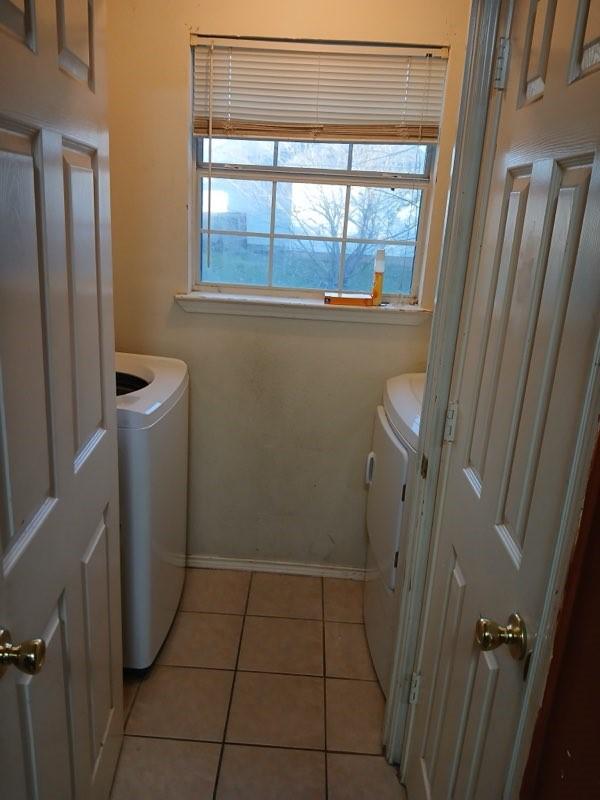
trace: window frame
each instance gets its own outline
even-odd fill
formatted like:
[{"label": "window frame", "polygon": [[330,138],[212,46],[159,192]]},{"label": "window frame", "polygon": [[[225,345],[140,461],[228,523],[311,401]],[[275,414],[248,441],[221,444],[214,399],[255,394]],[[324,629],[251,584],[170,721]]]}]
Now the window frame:
[{"label": "window frame", "polygon": [[[324,291],[344,290],[342,286],[330,289],[299,287],[280,287],[267,284],[257,284],[207,281],[202,280],[201,245],[202,234],[209,230],[217,235],[254,235],[216,229],[205,229],[202,224],[201,180],[206,177],[268,181],[274,183],[320,183],[349,187],[353,186],[420,189],[421,196],[410,293],[384,293],[383,298],[386,303],[417,305],[429,230],[434,171],[438,152],[438,143],[411,141],[392,141],[387,144],[400,145],[424,145],[427,149],[423,173],[395,173],[309,168],[213,163],[210,168],[202,159],[204,136],[193,136],[193,214],[194,226],[192,291],[233,292],[250,295],[258,293],[281,297],[317,299],[322,297]],[[270,229],[268,233],[255,234],[261,238],[268,238],[270,243],[269,264],[269,277],[272,276],[273,249],[275,240],[292,240],[313,239],[327,241],[339,241],[344,249],[348,243],[378,243],[381,247],[404,244],[404,240],[369,240],[356,237],[324,237],[289,234],[276,234],[274,230],[274,205],[272,201]],[[349,145],[348,163],[351,163],[352,145],[357,144],[384,144],[370,141],[359,142],[347,141],[340,143]],[[343,255],[340,260],[339,284],[343,284]],[[274,140],[274,162],[279,141]],[[350,192],[346,190],[346,216]],[[319,140],[299,140],[295,141],[312,143]]]}]

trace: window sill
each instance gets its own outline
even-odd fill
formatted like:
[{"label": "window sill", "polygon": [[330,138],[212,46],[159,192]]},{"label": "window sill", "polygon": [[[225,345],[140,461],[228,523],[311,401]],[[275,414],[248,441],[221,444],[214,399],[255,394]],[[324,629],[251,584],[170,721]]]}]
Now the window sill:
[{"label": "window sill", "polygon": [[334,322],[353,322],[377,324],[410,325],[421,325],[430,319],[432,312],[419,306],[396,303],[378,307],[326,306],[321,299],[312,297],[273,296],[268,294],[242,293],[210,289],[174,295],[176,302],[185,312],[314,320],[326,320]]}]

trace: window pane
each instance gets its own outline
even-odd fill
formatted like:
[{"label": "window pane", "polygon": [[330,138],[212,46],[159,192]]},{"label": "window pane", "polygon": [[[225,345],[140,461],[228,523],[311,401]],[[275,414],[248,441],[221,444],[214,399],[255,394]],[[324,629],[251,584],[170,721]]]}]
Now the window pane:
[{"label": "window pane", "polygon": [[202,178],[202,227],[220,230],[237,231],[246,231],[258,233],[268,233],[270,229],[272,183],[268,181],[235,180],[220,178],[212,178],[211,214],[212,218],[209,225],[208,216],[208,178]]},{"label": "window pane", "polygon": [[373,284],[375,254],[377,249],[385,249],[385,267],[383,291],[390,294],[398,293],[403,294],[409,294],[411,289],[415,250],[415,246],[407,246],[376,244],[362,244],[348,243],[346,247],[344,270],[344,289],[351,291],[357,291],[370,292]]},{"label": "window pane", "polygon": [[324,236],[337,237],[342,235],[346,187],[326,184],[286,183],[277,183],[276,194],[276,207],[275,232],[305,236]]},{"label": "window pane", "polygon": [[[263,166],[272,166],[274,157],[274,141],[269,141],[212,138],[212,162],[222,164],[233,164]],[[209,157],[209,138],[203,138],[202,158],[203,162],[208,163]]]},{"label": "window pane", "polygon": [[347,234],[349,238],[368,239],[395,239],[416,241],[422,191],[417,189],[398,189],[367,187],[352,187],[351,191]]},{"label": "window pane", "polygon": [[332,143],[298,142],[280,141],[278,151],[278,166],[283,167],[326,169],[348,169],[348,144]]},{"label": "window pane", "polygon": [[202,281],[225,283],[264,285],[268,283],[269,237],[262,237],[215,235],[210,235],[210,261],[208,257],[208,236],[203,233],[201,245],[201,277]]},{"label": "window pane", "polygon": [[427,145],[354,144],[353,148],[352,161],[352,169],[361,171],[424,174],[425,170],[427,151]]},{"label": "window pane", "polygon": [[273,259],[273,286],[314,289],[336,289],[338,285],[341,243],[337,242],[331,242],[320,240],[300,239],[296,240],[275,239]]}]

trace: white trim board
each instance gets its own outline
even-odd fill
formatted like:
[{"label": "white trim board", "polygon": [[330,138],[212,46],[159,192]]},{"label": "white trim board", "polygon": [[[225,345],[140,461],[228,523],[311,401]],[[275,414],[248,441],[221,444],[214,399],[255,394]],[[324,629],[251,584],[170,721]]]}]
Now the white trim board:
[{"label": "white trim board", "polygon": [[338,578],[363,581],[365,577],[365,569],[346,566],[338,566],[306,563],[298,562],[272,561],[253,559],[241,559],[195,554],[189,554],[187,558],[187,568],[225,569],[309,576],[321,577]]},{"label": "white trim board", "polygon": [[220,314],[240,316],[287,318],[325,321],[332,322],[353,322],[371,324],[420,325],[430,321],[433,312],[419,306],[394,302],[381,306],[364,307],[356,306],[326,305],[322,298],[271,294],[260,294],[250,291],[242,293],[220,289],[203,288],[199,290],[195,289],[187,293],[175,295],[175,301],[183,311],[191,313]]}]

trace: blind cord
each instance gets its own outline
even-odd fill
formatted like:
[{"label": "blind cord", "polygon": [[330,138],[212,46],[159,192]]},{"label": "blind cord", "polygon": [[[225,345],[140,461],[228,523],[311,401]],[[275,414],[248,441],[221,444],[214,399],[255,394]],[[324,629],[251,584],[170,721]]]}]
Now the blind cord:
[{"label": "blind cord", "polygon": [[214,45],[212,42],[209,49],[209,90],[208,109],[209,113],[208,126],[208,201],[207,208],[208,218],[207,223],[207,249],[206,260],[207,270],[210,270],[211,262],[211,237],[212,219],[211,215],[212,201],[212,143],[213,121],[213,67]]}]

